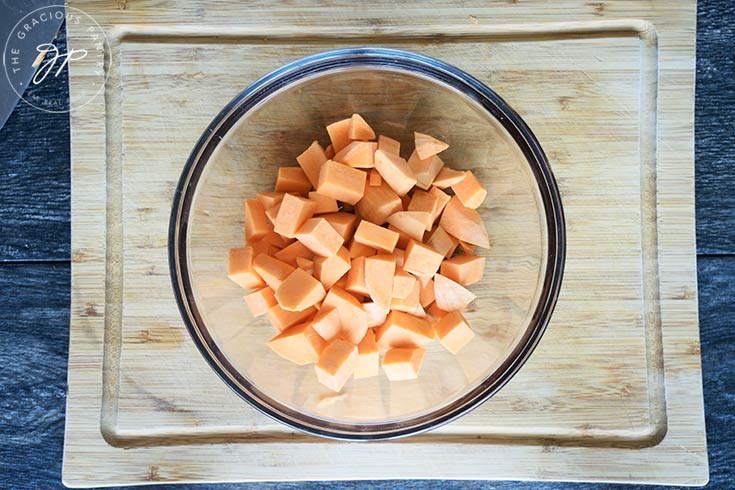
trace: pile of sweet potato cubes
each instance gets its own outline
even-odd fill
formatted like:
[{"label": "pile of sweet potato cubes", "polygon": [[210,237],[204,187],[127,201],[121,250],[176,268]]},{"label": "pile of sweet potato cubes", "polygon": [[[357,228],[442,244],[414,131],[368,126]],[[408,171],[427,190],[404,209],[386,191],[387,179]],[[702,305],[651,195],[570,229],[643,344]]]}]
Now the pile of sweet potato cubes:
[{"label": "pile of sweet potato cubes", "polygon": [[350,377],[361,378],[379,375],[380,366],[391,381],[417,378],[424,355],[424,345],[436,339],[455,355],[475,334],[461,312],[476,298],[466,287],[482,279],[486,259],[473,254],[475,246],[489,248],[488,232],[477,210],[488,194],[472,172],[448,169],[438,155],[450,146],[426,134],[415,132],[415,148],[407,161],[400,156],[400,143],[383,135],[378,136],[359,114],[326,126],[331,143],[325,150],[316,140],[296,159],[299,166],[279,168],[274,191],[258,194],[245,202],[245,247],[229,250],[229,278],[250,291],[244,298],[254,317],[266,314],[277,334],[268,343],[275,353],[299,365],[314,363],[318,381],[335,391],[340,391]]}]

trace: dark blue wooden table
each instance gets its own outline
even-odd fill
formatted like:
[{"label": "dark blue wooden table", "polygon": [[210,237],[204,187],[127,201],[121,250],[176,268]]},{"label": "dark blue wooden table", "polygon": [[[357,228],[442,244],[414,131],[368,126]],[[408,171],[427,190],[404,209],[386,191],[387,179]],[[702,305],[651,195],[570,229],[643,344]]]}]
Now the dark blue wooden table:
[{"label": "dark blue wooden table", "polygon": [[[44,113],[20,103],[0,133],[0,488],[54,489],[62,486],[60,481],[64,422],[70,290],[70,167],[68,115]],[[706,417],[711,477],[710,488],[735,488],[733,461],[735,457],[735,332],[731,323],[735,312],[735,66],[735,5],[729,0],[711,1],[701,0],[698,9],[696,132],[696,174],[699,302]],[[412,488],[506,488],[510,489],[625,488],[647,489],[652,487],[552,483],[395,481],[390,482],[199,485],[191,488],[224,490],[234,488]],[[65,74],[52,85],[45,84],[43,90],[67,91]],[[157,488],[182,488],[178,485],[164,485]]]}]

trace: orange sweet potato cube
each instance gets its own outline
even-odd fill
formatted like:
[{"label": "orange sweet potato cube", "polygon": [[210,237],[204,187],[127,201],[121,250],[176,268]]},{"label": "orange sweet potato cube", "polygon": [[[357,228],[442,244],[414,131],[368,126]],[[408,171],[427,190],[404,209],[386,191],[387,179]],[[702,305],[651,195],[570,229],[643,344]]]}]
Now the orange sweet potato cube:
[{"label": "orange sweet potato cube", "polygon": [[321,282],[320,282],[311,275],[299,268],[297,268],[282,281],[275,294],[276,299],[278,303],[284,310],[291,311],[302,311],[316,304],[324,299],[326,292]]},{"label": "orange sweet potato cube", "polygon": [[324,285],[325,289],[329,289],[334,285],[347,273],[350,268],[351,264],[349,253],[346,248],[340,247],[337,253],[329,257],[318,256],[314,258],[314,275]]},{"label": "orange sweet potato cube", "polygon": [[273,290],[269,287],[264,287],[248,294],[243,297],[253,317],[258,317],[267,314],[269,309],[277,303]]},{"label": "orange sweet potato cube", "polygon": [[297,230],[302,226],[304,222],[312,217],[316,206],[315,203],[307,199],[289,194],[286,194],[279,206],[275,220],[274,227],[274,231],[284,236],[291,238],[295,237]]},{"label": "orange sweet potato cube", "polygon": [[322,307],[317,313],[312,322],[312,326],[319,335],[328,342],[330,342],[339,336],[341,332],[341,323],[339,318],[339,314],[336,308]]},{"label": "orange sweet potato cube", "polygon": [[315,367],[316,375],[318,380],[321,384],[334,391],[339,392],[350,377],[354,372],[358,362],[358,348],[354,344],[340,339],[337,339],[332,342],[323,350]]},{"label": "orange sweet potato cube", "polygon": [[453,354],[457,354],[475,335],[467,321],[459,311],[452,311],[443,316],[434,326],[434,329],[439,342]]},{"label": "orange sweet potato cube", "polygon": [[303,153],[295,158],[312,186],[316,187],[318,180],[321,166],[328,159],[324,150],[318,142],[319,141],[314,141]]},{"label": "orange sweet potato cube", "polygon": [[395,274],[395,258],[391,255],[375,255],[365,258],[365,280],[367,288],[373,301],[388,309],[390,308],[393,289],[393,278]]},{"label": "orange sweet potato cube", "polygon": [[432,217],[432,222],[436,221],[436,219],[440,216],[451,197],[439,188],[432,186],[428,192],[432,195],[437,198],[438,204]]},{"label": "orange sweet potato cube", "polygon": [[487,195],[487,191],[477,179],[472,171],[467,171],[464,178],[457,183],[451,186],[456,196],[462,203],[465,207],[475,209],[479,207],[485,199]]},{"label": "orange sweet potato cube", "polygon": [[428,313],[434,317],[434,318],[439,319],[443,318],[448,312],[443,310],[437,306],[435,302],[434,301],[427,309]]},{"label": "orange sweet potato cube", "polygon": [[282,200],[285,193],[283,192],[264,192],[256,194],[256,199],[262,203],[266,210],[270,209],[279,204]]},{"label": "orange sweet potato cube", "polygon": [[287,328],[273,338],[268,343],[269,347],[277,354],[286,359],[299,365],[304,365],[318,361],[320,355],[326,346],[326,342],[317,334],[308,322],[304,322]]},{"label": "orange sweet potato cube", "polygon": [[418,132],[414,132],[415,144],[415,150],[421,160],[426,159],[447,149],[449,145],[429,135]]},{"label": "orange sweet potato cube", "polygon": [[228,277],[233,281],[242,287],[248,289],[255,289],[264,287],[266,284],[257,272],[253,266],[255,255],[253,248],[249,246],[248,247],[234,248],[229,250],[229,262]]},{"label": "orange sweet potato cube", "polygon": [[317,190],[318,193],[335,199],[341,201],[354,205],[363,197],[367,175],[364,171],[350,167],[341,163],[329,159],[321,168]]},{"label": "orange sweet potato cube", "polygon": [[314,271],[314,264],[313,260],[303,257],[296,257],[296,263],[298,268],[300,268],[308,273],[313,275]]},{"label": "orange sweet potato cube", "polygon": [[301,322],[305,322],[311,318],[316,312],[315,308],[311,307],[299,312],[290,311],[283,309],[280,305],[276,304],[268,310],[268,318],[276,333],[281,332],[291,326]]},{"label": "orange sweet potato cube", "polygon": [[391,153],[387,153],[381,150],[376,150],[374,158],[374,164],[384,181],[400,196],[406,195],[417,183],[416,177],[413,173],[407,162],[398,155]]},{"label": "orange sweet potato cube", "polygon": [[382,252],[391,253],[395,247],[399,237],[397,233],[363,219],[360,223],[354,235],[354,240],[358,243],[365,245]]},{"label": "orange sweet potato cube", "polygon": [[432,278],[428,277],[421,277],[417,280],[419,280],[420,288],[420,292],[419,296],[420,304],[422,308],[426,308],[435,301],[434,290],[434,283]]},{"label": "orange sweet potato cube", "polygon": [[356,345],[361,341],[367,330],[367,316],[360,303],[352,294],[337,286],[333,286],[329,291],[322,304],[322,308],[336,308],[338,312],[342,329],[340,335],[350,342]]},{"label": "orange sweet potato cube", "polygon": [[373,142],[359,141],[353,141],[334,156],[333,160],[355,168],[374,168],[374,155],[377,148],[377,143]]},{"label": "orange sweet potato cube", "polygon": [[399,234],[397,245],[397,247],[405,249],[412,237],[403,231],[397,228],[393,225],[389,225],[388,229],[395,232]]},{"label": "orange sweet potato cube", "polygon": [[378,225],[384,224],[389,216],[403,209],[401,199],[385,182],[378,186],[367,186],[364,190],[363,198],[357,204],[356,209],[362,218]]},{"label": "orange sweet potato cube", "polygon": [[368,180],[369,185],[375,187],[380,186],[382,182],[382,178],[377,170],[373,168],[373,169],[370,170]]},{"label": "orange sweet potato cube", "polygon": [[375,138],[375,134],[373,130],[364,119],[363,117],[358,114],[353,114],[350,120],[350,124],[348,130],[348,138],[352,140],[370,140]]},{"label": "orange sweet potato cube", "polygon": [[411,199],[406,209],[408,211],[416,211],[429,213],[428,226],[425,231],[430,231],[434,221],[439,215],[439,211],[438,211],[440,204],[439,198],[435,195],[431,193],[420,189],[416,189],[411,197]]},{"label": "orange sweet potato cube", "polygon": [[387,136],[381,135],[378,138],[378,149],[382,150],[386,153],[390,153],[396,155],[400,155],[400,142]]},{"label": "orange sweet potato cube", "polygon": [[273,257],[294,267],[298,267],[297,258],[302,257],[308,259],[313,258],[314,254],[309,248],[299,241],[295,241],[272,255]]},{"label": "orange sweet potato cube", "polygon": [[358,257],[351,260],[351,267],[346,276],[346,281],[344,289],[356,295],[369,296],[369,292],[365,282],[365,257]]},{"label": "orange sweet potato cube", "polygon": [[355,214],[347,212],[334,212],[336,213],[331,213],[320,216],[323,218],[341,235],[345,242],[351,238],[353,234],[357,220],[357,216]]},{"label": "orange sweet potato cube", "polygon": [[434,337],[434,333],[431,323],[427,320],[404,312],[393,310],[388,316],[385,323],[376,330],[376,340],[378,347],[382,350],[388,349],[394,347],[399,347],[423,345],[433,341]]},{"label": "orange sweet potato cube", "polygon": [[433,181],[433,185],[441,189],[447,188],[459,182],[463,179],[465,175],[465,171],[455,170],[445,166],[439,172]]},{"label": "orange sweet potato cube", "polygon": [[379,374],[379,353],[373,332],[370,328],[364,337],[357,347],[358,351],[358,357],[356,366],[354,372],[354,378],[358,379],[376,376]]},{"label": "orange sweet potato cube", "polygon": [[412,287],[404,298],[399,298],[393,297],[391,301],[391,309],[394,311],[404,312],[417,317],[425,317],[426,314],[421,305],[420,298],[420,291],[421,287],[419,282],[415,281]]},{"label": "orange sweet potato cube", "polygon": [[356,241],[353,236],[352,240],[350,241],[349,248],[349,255],[351,259],[358,257],[375,255],[377,252],[377,250],[369,246]]},{"label": "orange sweet potato cube", "polygon": [[374,302],[365,302],[367,303],[362,303],[362,307],[366,314],[367,318],[367,324],[368,328],[377,327],[381,326],[385,321],[388,314],[390,310],[379,304]]},{"label": "orange sweet potato cube", "polygon": [[435,303],[441,309],[448,312],[451,311],[464,309],[468,305],[477,297],[474,294],[459,284],[451,280],[440,274],[435,274],[434,281]]},{"label": "orange sweet potato cube", "polygon": [[245,203],[245,231],[246,241],[249,243],[263,238],[272,228],[270,223],[266,216],[264,204],[256,199],[247,199]]},{"label": "orange sweet potato cube", "polygon": [[399,211],[388,217],[387,222],[394,227],[416,240],[421,241],[427,228],[431,229],[431,213],[422,211]]},{"label": "orange sweet potato cube", "polygon": [[451,257],[459,243],[457,239],[447,233],[441,226],[437,226],[435,230],[431,233],[425,243],[430,247],[445,257]]},{"label": "orange sweet potato cube", "polygon": [[402,269],[405,261],[405,250],[400,248],[395,248],[392,253],[394,257],[396,263],[396,267],[401,267]]},{"label": "orange sweet potato cube", "polygon": [[327,126],[326,129],[331,141],[334,152],[338,152],[350,143],[349,134],[349,129],[351,122],[351,118],[347,118],[333,123]]},{"label": "orange sweet potato cube", "polygon": [[438,173],[444,165],[444,163],[438,156],[434,155],[426,159],[421,159],[418,155],[416,151],[414,151],[407,162],[409,167],[417,179],[416,186],[427,191],[429,189]]},{"label": "orange sweet potato cube", "polygon": [[265,254],[261,254],[256,256],[253,262],[253,268],[266,283],[270,287],[275,291],[277,291],[283,280],[292,273],[295,268],[288,264]]},{"label": "orange sweet potato cube", "polygon": [[485,258],[471,255],[462,255],[444,261],[441,266],[440,271],[442,275],[463,286],[467,286],[479,282],[483,277],[485,266]]},{"label": "orange sweet potato cube", "polygon": [[270,208],[266,209],[265,214],[270,223],[275,226],[276,222],[277,215],[280,209],[280,202]]},{"label": "orange sweet potato cube", "polygon": [[440,220],[440,224],[449,234],[462,241],[485,248],[489,248],[489,239],[486,227],[477,211],[471,208],[466,208],[458,198],[454,196],[449,201],[444,209]]},{"label": "orange sweet potato cube", "polygon": [[430,277],[438,271],[444,256],[440,253],[428,246],[415,240],[411,240],[406,247],[404,263],[403,269],[417,276],[423,276]]},{"label": "orange sweet potato cube", "polygon": [[417,281],[416,277],[408,273],[401,268],[397,268],[394,276],[392,298],[395,299],[404,299],[408,297],[413,289]]},{"label": "orange sweet potato cube", "polygon": [[308,193],[309,200],[315,202],[315,208],[314,215],[337,212],[339,211],[339,207],[336,199],[326,196],[324,196],[314,191]]},{"label": "orange sweet potato cube", "polygon": [[337,253],[342,247],[344,240],[340,234],[322,217],[309,219],[300,227],[296,233],[296,238],[315,254],[324,257],[328,257]]},{"label": "orange sweet potato cube", "polygon": [[279,167],[275,187],[275,192],[287,192],[299,194],[305,194],[312,189],[312,185],[303,170],[299,167]]},{"label": "orange sweet potato cube", "polygon": [[334,148],[332,144],[329,144],[325,149],[325,153],[328,159],[331,159],[335,154]]},{"label": "orange sweet potato cube", "polygon": [[385,354],[382,364],[383,370],[390,381],[397,381],[408,380],[417,378],[423,361],[425,350],[419,347],[403,347],[391,349]]}]

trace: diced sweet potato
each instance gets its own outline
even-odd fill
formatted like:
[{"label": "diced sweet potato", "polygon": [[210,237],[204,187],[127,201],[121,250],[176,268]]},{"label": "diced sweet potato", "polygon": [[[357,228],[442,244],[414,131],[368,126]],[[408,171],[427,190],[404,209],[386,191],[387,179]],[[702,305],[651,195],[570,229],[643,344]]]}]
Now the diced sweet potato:
[{"label": "diced sweet potato", "polygon": [[385,354],[382,364],[383,370],[390,381],[396,381],[409,380],[417,378],[423,361],[425,350],[419,347],[403,347],[391,349]]},{"label": "diced sweet potato", "polygon": [[425,231],[430,231],[434,221],[439,215],[440,211],[439,210],[440,203],[437,196],[420,189],[415,189],[409,203],[406,207],[407,211],[416,211],[429,213],[428,225]]},{"label": "diced sweet potato", "polygon": [[406,248],[403,268],[407,271],[417,276],[421,276],[430,277],[438,271],[444,256],[430,247],[414,240],[411,240]]},{"label": "diced sweet potato", "polygon": [[340,287],[334,286],[329,291],[322,304],[322,308],[336,308],[338,312],[342,329],[340,335],[350,342],[356,345],[361,341],[367,330],[367,317],[360,302],[350,293]]},{"label": "diced sweet potato", "polygon": [[376,224],[381,225],[385,223],[387,218],[392,214],[403,209],[400,197],[388,186],[385,181],[379,186],[366,186],[363,197],[357,204],[356,208],[358,213],[366,220]]},{"label": "diced sweet potato", "polygon": [[415,240],[422,241],[424,233],[427,228],[431,228],[431,217],[430,213],[421,211],[400,211],[388,217],[387,222],[399,230],[403,232]]},{"label": "diced sweet potato", "polygon": [[420,283],[416,281],[411,289],[408,293],[405,298],[392,298],[391,305],[391,309],[395,311],[405,312],[417,317],[422,317],[427,316],[420,303]]},{"label": "diced sweet potato", "polygon": [[463,254],[468,255],[474,255],[475,251],[475,246],[466,242],[459,240],[459,245],[461,250]]},{"label": "diced sweet potato", "polygon": [[317,186],[321,166],[328,159],[324,150],[318,142],[319,141],[314,141],[303,153],[296,157],[298,163],[304,172],[307,178],[313,187]]},{"label": "diced sweet potato", "polygon": [[345,289],[354,294],[365,296],[370,296],[365,281],[365,272],[364,267],[365,261],[365,257],[358,257],[351,260],[351,267],[347,274],[346,279]]},{"label": "diced sweet potato", "polygon": [[329,289],[347,273],[351,265],[349,254],[346,248],[340,247],[337,253],[329,257],[318,256],[314,258],[314,276],[324,285],[325,289]]},{"label": "diced sweet potato", "polygon": [[405,250],[400,248],[395,248],[393,251],[393,255],[396,263],[396,267],[403,267],[405,260]]},{"label": "diced sweet potato", "polygon": [[247,199],[245,203],[245,231],[246,241],[249,243],[263,238],[272,228],[270,223],[266,216],[264,204],[256,199]]},{"label": "diced sweet potato", "polygon": [[433,185],[441,189],[447,188],[459,182],[463,179],[465,175],[465,171],[461,171],[452,169],[445,166],[439,172],[433,181]]},{"label": "diced sweet potato", "polygon": [[334,391],[339,392],[352,374],[354,373],[358,362],[358,348],[353,343],[338,339],[332,342],[323,350],[315,367],[316,375],[318,380],[321,384]]},{"label": "diced sweet potato", "polygon": [[298,267],[310,274],[314,275],[314,264],[313,260],[302,257],[296,257],[296,263]]},{"label": "diced sweet potato", "polygon": [[330,138],[334,152],[338,152],[350,143],[349,135],[348,135],[351,122],[351,118],[347,118],[328,125],[326,129]]},{"label": "diced sweet potato", "polygon": [[373,130],[364,119],[358,114],[353,114],[351,118],[348,130],[348,138],[352,140],[370,140],[375,138],[375,134]]},{"label": "diced sweet potato", "polygon": [[444,316],[433,326],[440,343],[453,354],[457,354],[475,335],[473,331],[466,320],[459,311],[451,311]]},{"label": "diced sweet potato", "polygon": [[338,212],[339,208],[336,199],[332,198],[333,197],[324,196],[314,191],[308,193],[309,200],[315,202],[315,207],[314,214],[316,215],[320,214]]},{"label": "diced sweet potato", "polygon": [[379,374],[379,352],[373,331],[369,329],[361,342],[357,345],[358,353],[358,358],[354,373],[354,378],[358,379],[376,376]]},{"label": "diced sweet potato", "polygon": [[438,173],[444,165],[444,162],[438,156],[434,155],[426,159],[421,159],[415,150],[411,155],[407,163],[415,176],[417,181],[416,186],[427,191],[429,189]]},{"label": "diced sweet potato", "polygon": [[434,288],[434,283],[432,278],[428,277],[419,277],[420,289],[420,295],[419,297],[422,308],[425,308],[435,301]]},{"label": "diced sweet potato", "polygon": [[391,255],[376,255],[365,258],[365,281],[372,300],[386,308],[390,308],[393,289],[393,279],[395,272],[395,258]]},{"label": "diced sweet potato", "polygon": [[351,238],[353,234],[357,220],[357,216],[355,214],[346,212],[338,212],[334,213],[331,213],[320,216],[323,218],[340,234],[345,242]]},{"label": "diced sweet potato", "polygon": [[427,309],[427,312],[431,315],[437,319],[440,319],[444,317],[448,312],[443,310],[436,305],[436,303],[432,303]]},{"label": "diced sweet potato", "polygon": [[283,280],[294,271],[295,267],[265,254],[259,254],[253,261],[253,268],[257,273],[266,283],[270,287],[275,291],[277,291]]},{"label": "diced sweet potato", "polygon": [[229,262],[228,277],[233,281],[242,287],[248,289],[255,289],[264,287],[266,284],[254,268],[253,264],[255,256],[253,248],[249,246],[247,247],[229,249]]},{"label": "diced sweet potato", "polygon": [[487,195],[487,191],[477,179],[472,171],[467,171],[464,178],[459,182],[452,185],[451,187],[457,197],[465,207],[475,209],[479,207],[485,199]]},{"label": "diced sweet potato", "polygon": [[332,143],[325,148],[325,154],[329,160],[330,159],[335,155],[335,152]]},{"label": "diced sweet potato", "polygon": [[360,243],[382,252],[391,253],[395,247],[398,240],[398,233],[387,229],[365,220],[360,222],[353,239],[358,243]]},{"label": "diced sweet potato", "polygon": [[406,195],[417,182],[416,177],[411,170],[407,162],[398,155],[377,150],[374,157],[375,166],[384,181],[400,196]]},{"label": "diced sweet potato", "polygon": [[264,237],[264,238],[260,240],[249,245],[253,250],[253,257],[262,254],[270,255],[272,256],[280,250],[279,248],[275,246]]},{"label": "diced sweet potato", "polygon": [[312,321],[312,327],[325,341],[330,342],[335,339],[340,335],[342,327],[337,309],[332,307],[322,307],[317,313]]},{"label": "diced sweet potato", "polygon": [[477,297],[474,294],[459,284],[451,280],[440,274],[434,275],[434,289],[436,305],[441,309],[448,312],[451,311],[464,309],[468,305]]},{"label": "diced sweet potato", "polygon": [[298,267],[297,258],[301,257],[304,258],[309,259],[313,258],[314,254],[309,248],[299,241],[295,241],[284,248],[273,254],[273,257],[294,267]]},{"label": "diced sweet potato", "polygon": [[417,279],[412,275],[408,273],[401,268],[397,268],[394,276],[392,298],[397,299],[403,299],[407,298],[413,289]]},{"label": "diced sweet potato", "polygon": [[268,344],[275,353],[284,358],[299,365],[303,365],[318,361],[320,355],[326,346],[326,342],[317,334],[308,322],[304,322],[293,326],[284,330],[269,341]]},{"label": "diced sweet potato", "polygon": [[465,207],[458,198],[454,195],[447,204],[443,212],[440,220],[440,224],[447,232],[460,240],[485,248],[489,248],[489,239],[487,231],[481,217],[477,211],[473,209]]},{"label": "diced sweet potato", "polygon": [[304,223],[304,222],[312,217],[316,206],[315,203],[307,199],[289,194],[286,194],[279,206],[274,225],[274,231],[284,236],[291,238],[295,237],[297,231]]},{"label": "diced sweet potato", "polygon": [[337,253],[342,247],[344,240],[340,235],[328,222],[323,216],[321,217],[308,219],[296,232],[296,238],[315,254],[324,257],[328,257]]},{"label": "diced sweet potato", "polygon": [[374,168],[374,155],[377,148],[377,143],[373,142],[357,141],[353,141],[334,156],[333,160],[355,168]]},{"label": "diced sweet potato", "polygon": [[[263,242],[272,245],[278,249],[282,249],[289,245],[295,241],[295,239],[285,237],[279,234],[274,231],[269,231],[258,243]],[[253,244],[254,248],[256,244]],[[268,255],[273,255],[272,253]]]},{"label": "diced sweet potato", "polygon": [[437,198],[438,204],[434,214],[432,216],[432,222],[435,222],[442,212],[449,201],[451,197],[439,188],[432,186],[428,192],[432,195]]},{"label": "diced sweet potato", "polygon": [[394,347],[399,347],[421,345],[431,342],[434,338],[434,334],[431,323],[427,320],[404,312],[393,310],[388,316],[385,323],[376,330],[376,340],[378,347],[382,350]]},{"label": "diced sweet potato", "polygon": [[375,187],[380,186],[382,182],[382,178],[377,170],[373,168],[373,169],[370,170],[368,180],[369,185]]},{"label": "diced sweet potato", "polygon": [[366,313],[367,317],[367,322],[368,328],[377,327],[381,326],[384,323],[389,312],[385,307],[377,303],[373,302],[367,302],[362,304],[363,309]]},{"label": "diced sweet potato", "polygon": [[441,254],[446,258],[451,256],[458,245],[459,241],[455,238],[447,233],[441,226],[437,226],[435,230],[431,233],[425,243],[433,249]]},{"label": "diced sweet potato", "polygon": [[299,312],[288,311],[283,309],[280,305],[276,304],[268,310],[268,319],[276,332],[281,332],[285,329],[300,322],[305,322],[311,318],[316,313],[316,309],[313,307],[307,309]]},{"label": "diced sweet potato", "polygon": [[354,205],[363,197],[367,175],[364,171],[350,167],[341,163],[332,160],[328,160],[322,165],[317,188],[317,193]]},{"label": "diced sweet potato", "polygon": [[279,167],[275,187],[275,191],[280,192],[295,193],[304,195],[312,189],[312,185],[303,170],[299,167]]},{"label": "diced sweet potato", "polygon": [[393,225],[389,225],[388,229],[397,233],[399,236],[397,244],[398,247],[405,249],[411,239],[411,236],[401,230],[400,230]]},{"label": "diced sweet potato", "polygon": [[396,140],[381,134],[378,138],[378,149],[382,150],[386,153],[390,153],[396,155],[400,155],[400,143]]},{"label": "diced sweet potato", "polygon": [[264,287],[248,294],[243,297],[253,317],[258,317],[267,314],[269,309],[277,303],[273,290],[268,287]]},{"label": "diced sweet potato", "polygon": [[447,149],[449,145],[429,135],[418,132],[414,132],[415,144],[415,150],[421,160],[426,159]]},{"label": "diced sweet potato", "polygon": [[444,261],[441,266],[440,270],[442,275],[463,286],[467,286],[479,282],[483,277],[485,266],[485,258],[471,255],[462,255]]},{"label": "diced sweet potato", "polygon": [[356,241],[353,236],[352,240],[350,241],[349,248],[349,255],[351,259],[362,256],[364,257],[374,255],[377,253],[377,250],[369,246]]},{"label": "diced sweet potato", "polygon": [[265,212],[266,218],[268,219],[271,224],[275,226],[277,215],[280,209],[280,201],[279,203],[270,208],[268,208]]},{"label": "diced sweet potato", "polygon": [[265,192],[256,194],[256,199],[261,202],[264,206],[266,210],[271,208],[279,204],[282,200],[285,193],[283,192]]},{"label": "diced sweet potato", "polygon": [[291,311],[302,311],[310,307],[323,300],[326,295],[326,291],[321,283],[311,275],[301,269],[297,268],[284,279],[276,291],[275,296],[278,303],[284,310]]}]

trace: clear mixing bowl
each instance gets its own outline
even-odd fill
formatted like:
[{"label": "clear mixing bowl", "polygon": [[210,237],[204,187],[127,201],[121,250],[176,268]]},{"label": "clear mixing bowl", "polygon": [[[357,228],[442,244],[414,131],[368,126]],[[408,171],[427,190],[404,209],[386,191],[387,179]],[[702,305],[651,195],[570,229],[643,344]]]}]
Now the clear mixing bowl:
[{"label": "clear mixing bowl", "polygon": [[[521,118],[493,91],[473,77],[438,60],[410,52],[389,49],[361,48],[325,52],[288,64],[248,87],[221,111],[201,136],[184,168],[174,199],[170,225],[169,253],[172,281],[182,317],[201,353],[226,384],[258,410],[290,426],[316,435],[349,440],[373,440],[399,437],[431,429],[461,416],[496,393],[523,365],[539,341],[549,321],[561,284],[565,252],[565,231],[562,205],[554,178],[539,143]],[[266,342],[275,334],[265,318],[252,319],[243,300],[244,291],[227,278],[228,249],[244,245],[244,199],[272,189],[279,166],[296,166],[295,157],[315,139],[328,143],[325,125],[356,113],[361,113],[377,132],[400,140],[405,159],[413,145],[413,130],[428,133],[452,145],[440,156],[450,168],[471,169],[489,192],[480,210],[491,236],[491,249],[475,251],[487,258],[484,280],[470,287],[478,298],[465,314],[477,336],[455,357],[436,342],[428,347],[418,380],[391,382],[384,376],[349,381],[341,393],[334,393],[318,383],[312,366],[297,366],[273,354]]]}]

